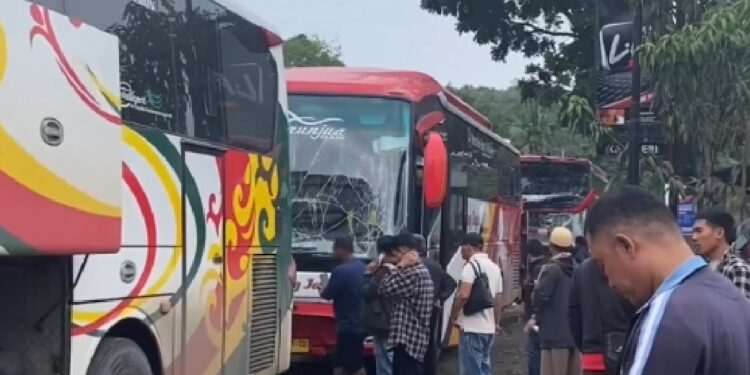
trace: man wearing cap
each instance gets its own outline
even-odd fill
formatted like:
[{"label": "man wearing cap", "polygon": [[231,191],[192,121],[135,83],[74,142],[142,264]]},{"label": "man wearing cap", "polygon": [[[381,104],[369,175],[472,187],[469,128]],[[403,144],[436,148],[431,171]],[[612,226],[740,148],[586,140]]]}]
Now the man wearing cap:
[{"label": "man wearing cap", "polygon": [[552,255],[550,263],[544,266],[539,275],[532,297],[532,302],[534,315],[527,325],[527,330],[531,330],[538,326],[541,351],[541,375],[577,375],[581,373],[580,358],[569,326],[568,313],[569,299],[572,281],[573,268],[573,259],[571,253],[574,247],[573,235],[567,228],[557,227],[550,234],[550,248]]},{"label": "man wearing cap", "polygon": [[[483,250],[484,241],[478,233],[467,233],[461,243],[461,254],[466,263],[461,273],[459,290],[455,299],[451,312],[451,320],[461,328],[461,336],[459,346],[460,375],[491,375],[491,361],[490,357],[495,334],[501,322],[502,297],[503,287],[501,270],[488,256]],[[490,307],[470,315],[465,315],[463,311],[472,293],[472,286],[482,273],[486,275],[487,285],[492,296],[496,296],[494,307]]]}]

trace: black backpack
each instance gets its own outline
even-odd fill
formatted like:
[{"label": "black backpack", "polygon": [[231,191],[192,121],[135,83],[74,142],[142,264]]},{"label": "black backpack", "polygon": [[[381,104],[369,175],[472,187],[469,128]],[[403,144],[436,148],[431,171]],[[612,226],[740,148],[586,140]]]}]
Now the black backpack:
[{"label": "black backpack", "polygon": [[[365,298],[362,300],[361,321],[363,326],[368,333],[378,337],[387,337],[390,329],[390,309],[388,303],[378,296],[378,297],[370,299]],[[368,279],[366,282],[366,288],[375,288],[377,291],[377,285],[374,285],[372,279]]]},{"label": "black backpack", "polygon": [[471,293],[467,302],[463,308],[464,316],[472,315],[495,306],[495,300],[490,288],[488,278],[485,272],[481,270],[480,265],[469,262],[475,274],[475,279],[472,285]]}]

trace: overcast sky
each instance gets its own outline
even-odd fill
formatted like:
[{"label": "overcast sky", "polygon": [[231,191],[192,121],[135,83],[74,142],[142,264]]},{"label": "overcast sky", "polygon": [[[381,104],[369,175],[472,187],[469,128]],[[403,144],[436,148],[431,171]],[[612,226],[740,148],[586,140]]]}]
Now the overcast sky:
[{"label": "overcast sky", "polygon": [[443,84],[451,83],[455,85],[470,84],[506,88],[523,75],[526,62],[521,55],[511,55],[505,63],[491,61],[489,46],[479,46],[473,40],[471,35],[459,35],[455,29],[455,19],[431,14],[421,9],[418,0],[249,0],[255,13],[275,26],[285,39],[300,33],[313,34],[340,45],[344,62],[349,66],[389,68],[417,70],[430,74]]}]

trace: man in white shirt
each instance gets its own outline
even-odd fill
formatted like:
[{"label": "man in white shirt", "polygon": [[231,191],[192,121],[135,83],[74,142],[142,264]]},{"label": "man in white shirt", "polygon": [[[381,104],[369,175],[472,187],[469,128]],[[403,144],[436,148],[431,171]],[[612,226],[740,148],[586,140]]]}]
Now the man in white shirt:
[{"label": "man in white shirt", "polygon": [[[478,233],[468,233],[461,242],[461,252],[463,259],[467,262],[462,270],[459,289],[451,313],[451,322],[461,327],[461,338],[459,346],[460,375],[491,375],[491,352],[495,334],[499,329],[501,318],[503,285],[501,271],[497,264],[493,262],[483,250],[484,241]],[[478,276],[485,276],[491,295],[495,297],[494,305],[470,315],[465,315],[463,310],[471,295],[473,285],[477,280]]]}]

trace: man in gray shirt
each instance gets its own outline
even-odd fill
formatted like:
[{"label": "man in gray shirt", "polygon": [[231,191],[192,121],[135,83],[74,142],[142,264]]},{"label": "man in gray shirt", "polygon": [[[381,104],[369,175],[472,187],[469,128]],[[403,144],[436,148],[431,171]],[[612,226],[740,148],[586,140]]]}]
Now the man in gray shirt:
[{"label": "man in gray shirt", "polygon": [[682,236],[672,213],[660,200],[639,188],[628,187],[621,190],[605,194],[592,208],[587,215],[585,231],[590,243],[592,257],[603,269],[611,285],[639,308],[632,322],[623,352],[619,374],[636,375],[697,375],[750,374],[750,301],[726,278],[710,270],[703,259],[694,255]]}]

